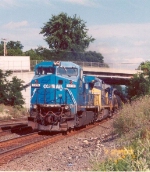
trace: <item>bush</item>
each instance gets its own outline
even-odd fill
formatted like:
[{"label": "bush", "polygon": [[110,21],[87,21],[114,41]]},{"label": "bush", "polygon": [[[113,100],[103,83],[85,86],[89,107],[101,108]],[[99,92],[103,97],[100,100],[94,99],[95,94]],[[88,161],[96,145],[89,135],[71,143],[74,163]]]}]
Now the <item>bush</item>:
[{"label": "bush", "polygon": [[93,165],[93,170],[96,171],[149,171],[150,169],[150,158],[149,154],[150,150],[150,140],[149,142],[150,136],[149,138],[142,140],[144,139],[138,139],[131,143],[130,147],[125,147],[121,149],[113,149],[107,152],[108,156],[106,160],[104,162],[100,163],[95,161],[95,162]]},{"label": "bush", "polygon": [[22,117],[28,116],[30,114],[26,111],[28,110],[24,108],[22,108],[19,106],[11,107],[13,106],[5,106],[4,104],[0,104],[0,119],[4,120],[5,119],[10,119]]},{"label": "bush", "polygon": [[121,114],[115,119],[115,120],[113,124],[114,130],[116,134],[117,132],[120,136],[126,134],[124,133],[128,133],[132,134],[133,137],[135,137],[140,134],[141,131],[147,129],[145,128],[149,128],[150,124],[150,98],[149,96],[145,96],[138,99],[131,104],[126,104],[119,113]]},{"label": "bush", "polygon": [[105,155],[107,151],[107,158],[102,162],[95,162],[93,166],[93,170],[100,171],[149,171],[150,169],[150,158],[149,154],[150,150],[150,96],[146,96],[138,99],[131,104],[124,105],[124,106],[120,112],[120,114],[115,120],[113,124],[114,129],[115,133],[119,135],[119,140],[122,144],[122,148],[118,149],[113,149],[105,151]]},{"label": "bush", "polygon": [[0,71],[0,104],[10,105],[13,106],[17,105],[22,106],[24,104],[24,100],[21,92],[23,85],[24,81],[21,80],[16,77],[13,77],[11,81],[7,80],[7,76],[8,78],[12,73],[12,71],[8,71],[4,72],[1,70]]}]

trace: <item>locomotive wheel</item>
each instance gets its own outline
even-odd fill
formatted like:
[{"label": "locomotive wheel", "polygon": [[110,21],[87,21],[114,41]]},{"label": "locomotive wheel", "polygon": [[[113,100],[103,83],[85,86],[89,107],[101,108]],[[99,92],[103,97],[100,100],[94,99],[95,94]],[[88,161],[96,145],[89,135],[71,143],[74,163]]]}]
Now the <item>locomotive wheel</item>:
[{"label": "locomotive wheel", "polygon": [[110,110],[108,117],[111,118],[113,116],[113,112],[111,111]]},{"label": "locomotive wheel", "polygon": [[118,101],[118,106],[119,108],[122,107],[122,103],[121,98],[117,95],[116,94],[117,103]]},{"label": "locomotive wheel", "polygon": [[63,135],[67,135],[67,131],[63,131],[62,134]]},{"label": "locomotive wheel", "polygon": [[74,130],[71,128],[69,128],[68,131],[70,133]]},{"label": "locomotive wheel", "polygon": [[109,117],[110,111],[111,110],[105,109],[104,108],[103,113],[102,120],[108,117]]}]

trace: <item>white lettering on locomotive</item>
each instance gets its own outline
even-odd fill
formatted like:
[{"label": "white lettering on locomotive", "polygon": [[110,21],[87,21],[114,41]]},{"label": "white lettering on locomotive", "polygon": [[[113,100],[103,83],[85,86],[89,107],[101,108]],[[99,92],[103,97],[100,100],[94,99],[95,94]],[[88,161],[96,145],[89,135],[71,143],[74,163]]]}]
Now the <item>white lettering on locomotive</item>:
[{"label": "white lettering on locomotive", "polygon": [[56,88],[59,89],[63,89],[62,85],[56,85]]},{"label": "white lettering on locomotive", "polygon": [[35,83],[35,84],[30,85],[33,87],[40,87],[40,84]]},{"label": "white lettering on locomotive", "polygon": [[53,84],[45,84],[44,83],[43,88],[55,88],[55,85]]},{"label": "white lettering on locomotive", "polygon": [[45,84],[44,83],[43,88],[50,88],[63,89],[62,85],[56,85],[56,88],[54,84]]},{"label": "white lettering on locomotive", "polygon": [[72,84],[67,84],[66,87],[69,88],[76,88],[76,85]]}]

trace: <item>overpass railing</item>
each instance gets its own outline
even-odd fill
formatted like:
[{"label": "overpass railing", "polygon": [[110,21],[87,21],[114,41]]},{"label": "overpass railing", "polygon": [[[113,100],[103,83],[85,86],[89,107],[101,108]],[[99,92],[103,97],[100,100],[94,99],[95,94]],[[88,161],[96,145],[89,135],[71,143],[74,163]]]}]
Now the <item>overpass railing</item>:
[{"label": "overpass railing", "polygon": [[[122,69],[126,69],[137,70],[140,65],[139,63],[108,63],[92,62],[88,62],[76,61],[72,61],[75,63],[83,67],[90,67],[101,68],[105,68]],[[14,72],[22,72],[33,71],[35,65],[45,60],[32,60],[27,63],[24,63],[24,61],[15,62],[5,61],[5,64],[1,64],[0,67],[0,69],[5,70],[12,70]],[[139,69],[140,71],[140,68]]]},{"label": "overpass railing", "polygon": [[75,63],[81,66],[86,67],[93,67],[104,68],[108,68],[123,69],[127,69],[138,70],[136,69],[140,70],[140,64],[138,63],[107,63],[93,62],[86,62],[76,61],[72,61]]},{"label": "overpass railing", "polygon": [[[75,61],[71,61],[83,67],[91,67],[106,68],[111,68],[120,69],[124,69],[141,70],[140,68],[140,64],[138,63],[105,63],[95,62],[91,62]],[[42,61],[40,60],[31,60],[31,70],[33,70],[34,66]]]}]

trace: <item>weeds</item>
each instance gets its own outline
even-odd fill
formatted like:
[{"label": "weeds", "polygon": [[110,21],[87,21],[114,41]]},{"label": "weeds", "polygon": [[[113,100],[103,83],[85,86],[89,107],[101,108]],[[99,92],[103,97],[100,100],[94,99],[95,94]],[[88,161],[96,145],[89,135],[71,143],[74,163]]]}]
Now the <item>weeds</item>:
[{"label": "weeds", "polygon": [[114,130],[114,132],[120,136],[120,141],[122,144],[122,149],[117,149],[105,150],[105,155],[107,155],[105,161],[101,162],[94,162],[93,165],[93,170],[98,171],[149,171],[150,169],[150,158],[149,154],[150,150],[150,98],[149,96],[145,96],[138,99],[131,104],[124,105],[124,106],[119,113],[120,114],[115,120],[113,124]]},{"label": "weeds", "polygon": [[[118,133],[120,135],[130,132],[133,134],[137,135],[137,131],[143,130],[144,127],[148,128],[150,124],[149,119],[150,121],[150,97],[142,97],[130,105],[130,104],[125,105],[121,111],[120,110],[120,114],[116,119],[113,124],[114,130],[114,132]],[[134,135],[133,136],[134,138]]]},{"label": "weeds", "polygon": [[11,107],[13,106],[6,106],[2,104],[0,104],[0,119],[10,119],[22,117],[27,116],[29,115],[27,111],[27,109],[23,108],[22,108],[19,106]]},{"label": "weeds", "polygon": [[105,160],[105,161],[101,163],[95,162],[93,164],[93,170],[96,171],[149,171],[150,169],[150,159],[149,155],[150,147],[150,143],[149,139],[145,140],[146,141],[141,141],[141,139],[138,139],[138,140],[131,144],[129,148],[124,147],[124,148],[120,150],[115,149],[107,151],[106,149],[106,154],[110,155]]}]

